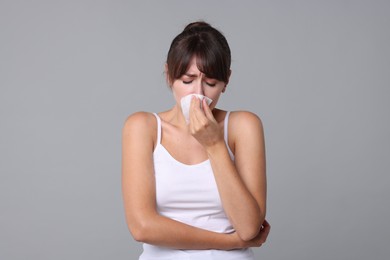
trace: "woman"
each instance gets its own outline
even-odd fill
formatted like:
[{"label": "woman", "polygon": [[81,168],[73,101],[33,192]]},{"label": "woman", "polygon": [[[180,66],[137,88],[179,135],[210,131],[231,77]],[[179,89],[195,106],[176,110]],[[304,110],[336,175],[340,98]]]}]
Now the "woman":
[{"label": "woman", "polygon": [[[224,36],[217,30],[204,22],[196,22],[188,25],[173,41],[169,50],[165,67],[167,82],[171,89],[176,102],[172,109],[156,114],[141,112],[130,115],[124,124],[123,131],[122,185],[126,218],[130,232],[136,241],[144,242],[144,251],[139,259],[225,259],[255,259],[250,247],[259,247],[265,240],[271,228],[265,219],[266,200],[265,150],[262,124],[260,119],[252,113],[243,111],[229,112],[216,108],[220,95],[225,92],[231,72],[230,67],[231,60],[229,46]],[[189,115],[186,121],[184,114],[185,100],[189,100]]]}]

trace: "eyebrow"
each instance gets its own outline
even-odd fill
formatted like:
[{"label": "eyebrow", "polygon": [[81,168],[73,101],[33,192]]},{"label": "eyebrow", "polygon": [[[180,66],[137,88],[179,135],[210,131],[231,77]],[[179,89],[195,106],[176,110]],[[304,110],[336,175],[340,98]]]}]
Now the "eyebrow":
[{"label": "eyebrow", "polygon": [[[198,74],[184,73],[185,76],[193,78],[198,77]],[[215,79],[213,78],[208,76],[202,73],[206,79]]]},{"label": "eyebrow", "polygon": [[196,77],[199,75],[196,74],[184,73],[185,76],[192,77]]}]

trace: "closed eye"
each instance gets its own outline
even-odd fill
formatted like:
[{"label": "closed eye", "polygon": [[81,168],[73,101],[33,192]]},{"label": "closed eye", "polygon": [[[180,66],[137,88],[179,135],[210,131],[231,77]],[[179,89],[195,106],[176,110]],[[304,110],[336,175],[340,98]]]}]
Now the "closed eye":
[{"label": "closed eye", "polygon": [[191,84],[192,83],[192,79],[191,81],[184,81],[183,79],[183,83],[186,84]]},{"label": "closed eye", "polygon": [[211,87],[217,86],[216,85],[216,83],[210,83],[206,82],[206,84]]}]

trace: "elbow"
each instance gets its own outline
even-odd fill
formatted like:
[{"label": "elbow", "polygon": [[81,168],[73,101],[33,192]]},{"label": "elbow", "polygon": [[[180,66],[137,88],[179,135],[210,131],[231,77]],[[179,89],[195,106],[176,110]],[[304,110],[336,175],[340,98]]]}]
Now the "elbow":
[{"label": "elbow", "polygon": [[243,231],[237,231],[238,236],[242,239],[240,240],[246,241],[246,242],[250,241],[255,238],[259,234],[260,228],[254,228],[256,227]]},{"label": "elbow", "polygon": [[157,215],[153,213],[142,213],[134,214],[134,212],[129,212],[126,216],[126,222],[131,235],[135,241],[139,242],[148,243],[148,241],[150,241],[152,233],[150,231],[157,227],[153,224],[157,222],[156,217]]},{"label": "elbow", "polygon": [[260,232],[261,228],[265,218],[263,217],[262,217],[258,219],[258,221],[253,222],[252,225],[248,225],[242,228],[241,230],[237,230],[237,233],[241,240],[246,241],[246,242],[252,240],[258,236]]},{"label": "elbow", "polygon": [[130,232],[134,240],[138,242],[144,242],[145,240],[145,235],[144,237],[145,232],[144,232],[142,227],[134,227],[130,229]]},{"label": "elbow", "polygon": [[147,235],[149,232],[147,231],[148,227],[148,224],[144,221],[139,221],[141,222],[134,223],[131,225],[129,225],[129,230],[132,236],[135,241],[140,242],[147,243],[148,239]]}]

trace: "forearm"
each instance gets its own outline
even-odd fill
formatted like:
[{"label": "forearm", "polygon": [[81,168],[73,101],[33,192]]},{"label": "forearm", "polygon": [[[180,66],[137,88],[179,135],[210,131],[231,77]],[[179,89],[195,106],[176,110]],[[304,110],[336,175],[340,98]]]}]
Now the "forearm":
[{"label": "forearm", "polygon": [[225,142],[220,142],[207,149],[208,154],[214,174],[218,189],[223,205],[225,211],[233,226],[242,239],[249,240],[257,235],[264,220],[264,214],[261,210],[257,202],[246,187],[228,153],[228,152]]},{"label": "forearm", "polygon": [[136,235],[132,234],[137,241],[154,245],[167,247],[175,249],[192,249],[196,250],[209,249],[213,249],[228,250],[238,248],[240,247],[240,240],[235,236],[228,234],[218,233],[194,227],[157,214],[150,217],[140,225],[142,227],[137,230]]}]

